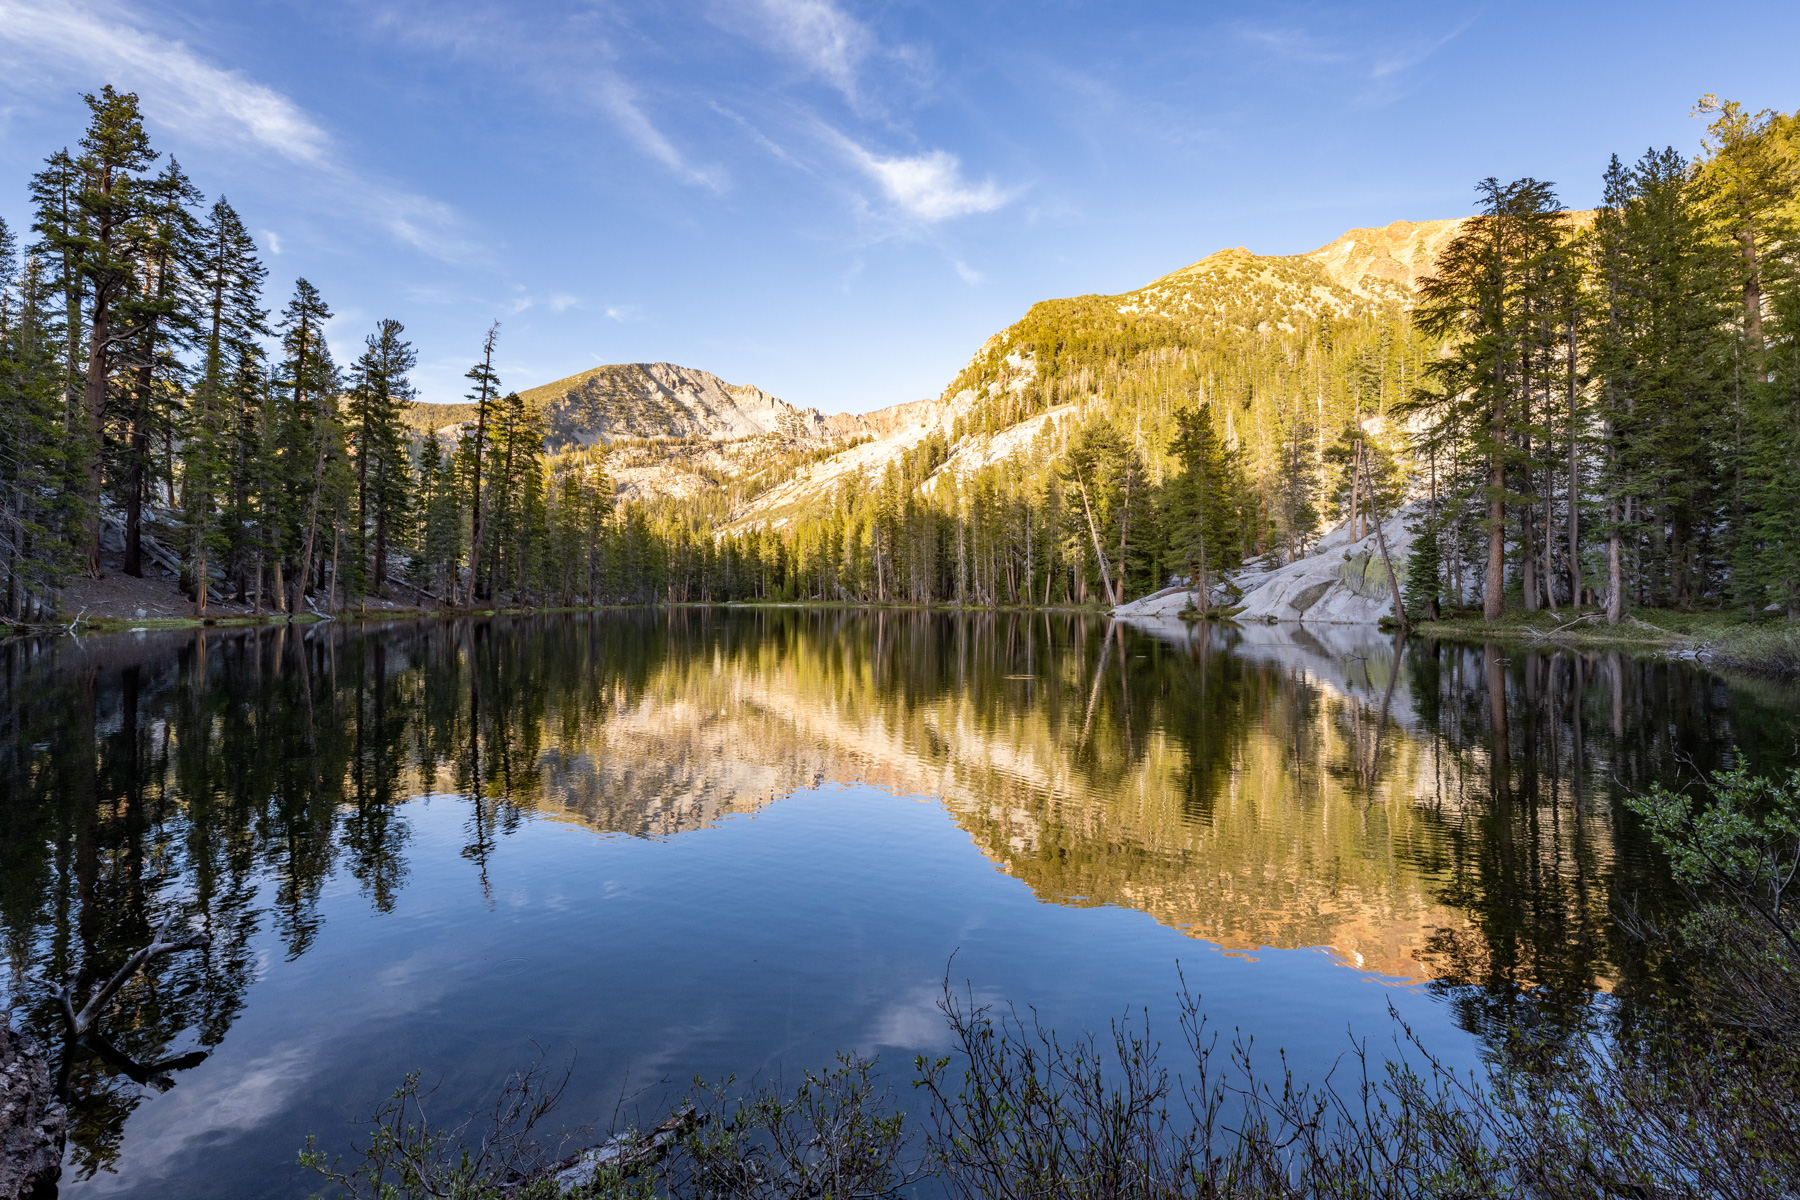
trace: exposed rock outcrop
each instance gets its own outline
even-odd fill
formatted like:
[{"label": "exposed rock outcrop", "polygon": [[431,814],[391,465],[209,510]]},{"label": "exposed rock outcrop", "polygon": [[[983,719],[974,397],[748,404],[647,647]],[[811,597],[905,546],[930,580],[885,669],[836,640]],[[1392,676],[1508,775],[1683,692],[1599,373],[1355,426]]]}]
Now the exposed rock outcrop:
[{"label": "exposed rock outcrop", "polygon": [[547,447],[552,451],[625,437],[731,439],[772,433],[790,436],[824,438],[856,430],[834,428],[834,422],[816,409],[801,409],[752,385],[730,385],[709,372],[667,363],[637,363],[604,366],[521,394],[544,418]]},{"label": "exposed rock outcrop", "polygon": [[[1380,543],[1372,528],[1362,539],[1351,539],[1347,521],[1320,540],[1311,555],[1270,571],[1243,575],[1237,583],[1244,591],[1239,622],[1260,621],[1372,625],[1393,615],[1393,597]],[[1382,526],[1395,572],[1403,589],[1412,533],[1408,526],[1414,511],[1410,505],[1390,517]]]},{"label": "exposed rock outcrop", "polygon": [[[1361,539],[1351,539],[1347,521],[1319,540],[1312,554],[1271,570],[1246,569],[1231,580],[1242,592],[1236,621],[1371,625],[1393,616],[1392,592],[1379,541],[1373,528]],[[1124,619],[1170,619],[1196,604],[1193,591],[1172,587],[1115,608],[1114,616]],[[1390,517],[1382,527],[1399,585],[1405,587],[1406,565],[1413,535],[1409,526],[1417,505],[1409,505]]]},{"label": "exposed rock outcrop", "polygon": [[1328,244],[1303,256],[1318,262],[1336,283],[1360,295],[1375,296],[1382,294],[1382,285],[1396,285],[1410,291],[1421,278],[1431,273],[1438,255],[1466,224],[1468,217],[1417,222],[1396,221],[1385,227],[1352,229]]},{"label": "exposed rock outcrop", "polygon": [[0,1012],[0,1200],[16,1200],[53,1194],[60,1171],[68,1120],[63,1104],[55,1097],[48,1061],[36,1043],[21,1032],[14,1032],[6,1015]]}]

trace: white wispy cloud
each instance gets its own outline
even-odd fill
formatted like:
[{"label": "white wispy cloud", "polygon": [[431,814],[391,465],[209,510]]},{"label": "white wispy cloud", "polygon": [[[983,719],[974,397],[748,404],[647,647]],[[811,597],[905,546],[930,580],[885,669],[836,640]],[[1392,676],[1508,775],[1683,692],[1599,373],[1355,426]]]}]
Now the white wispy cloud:
[{"label": "white wispy cloud", "polygon": [[[17,83],[52,76],[99,78],[139,94],[148,119],[185,139],[216,149],[268,153],[314,172],[339,212],[347,208],[380,225],[398,239],[438,258],[457,259],[467,251],[455,212],[445,204],[359,175],[342,162],[328,133],[309,114],[285,96],[238,71],[217,66],[181,42],[158,35],[122,5],[101,0],[0,0],[0,62]],[[278,241],[271,236],[271,251],[280,253]]]},{"label": "white wispy cloud", "polygon": [[557,104],[575,100],[599,110],[630,143],[684,182],[723,193],[731,183],[722,167],[694,162],[648,111],[637,90],[620,70],[603,9],[586,10],[555,23],[525,22],[508,10],[487,5],[456,4],[448,0],[394,0],[372,11],[372,26],[400,43],[432,51],[457,61],[478,63],[481,71],[534,90]]},{"label": "white wispy cloud", "polygon": [[1425,61],[1468,29],[1476,18],[1472,15],[1447,33],[1436,37],[1424,37],[1387,48],[1376,55],[1370,69],[1371,77],[1378,80],[1403,71]]},{"label": "white wispy cloud", "polygon": [[1012,200],[1014,193],[988,179],[976,184],[964,179],[959,157],[941,148],[910,157],[887,157],[872,152],[844,135],[833,132],[832,136],[856,166],[879,186],[887,201],[909,217],[931,223],[997,210]]},{"label": "white wispy cloud", "polygon": [[1239,39],[1277,57],[1304,65],[1342,68],[1351,77],[1361,77],[1373,85],[1360,96],[1365,102],[1392,99],[1401,93],[1395,78],[1424,62],[1467,30],[1477,17],[1473,13],[1445,33],[1382,30],[1379,35],[1359,36],[1353,33],[1319,34],[1305,29],[1239,24],[1234,31]]},{"label": "white wispy cloud", "polygon": [[1237,27],[1237,36],[1242,40],[1280,57],[1301,63],[1319,65],[1343,63],[1351,57],[1345,51],[1326,40],[1305,30],[1288,27],[1269,27],[1244,24]]},{"label": "white wispy cloud", "polygon": [[522,284],[514,284],[512,288],[512,295],[500,303],[502,310],[515,315],[540,306],[555,313],[561,313],[580,304],[580,298],[569,293],[553,292],[546,296],[534,295]]},{"label": "white wispy cloud", "polygon": [[805,65],[809,70],[854,100],[858,90],[858,68],[875,43],[867,28],[830,0],[752,0],[740,10],[753,18],[765,39]]},{"label": "white wispy cloud", "polygon": [[716,101],[712,101],[708,104],[716,112],[739,126],[754,142],[779,161],[809,174],[814,174],[812,169],[766,135],[755,125],[738,113]]},{"label": "white wispy cloud", "polygon": [[324,130],[286,97],[236,71],[222,69],[197,56],[181,42],[167,40],[142,28],[116,5],[82,5],[67,0],[0,0],[0,40],[31,55],[39,69],[51,62],[74,63],[156,99],[159,121],[182,134],[215,145],[252,145],[271,150],[295,162],[314,164],[323,161],[330,141]]},{"label": "white wispy cloud", "polygon": [[608,74],[598,85],[597,94],[602,106],[610,113],[621,132],[644,152],[687,181],[722,192],[729,184],[722,168],[696,166],[690,163],[643,111],[632,88],[620,76]]}]

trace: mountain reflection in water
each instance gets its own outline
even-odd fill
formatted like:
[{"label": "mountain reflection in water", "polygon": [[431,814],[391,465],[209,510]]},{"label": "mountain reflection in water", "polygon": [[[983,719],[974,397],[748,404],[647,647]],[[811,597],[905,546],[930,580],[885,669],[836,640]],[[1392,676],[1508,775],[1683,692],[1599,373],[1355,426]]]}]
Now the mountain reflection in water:
[{"label": "mountain reflection in water", "polygon": [[[1615,909],[1666,904],[1667,886],[1619,799],[1655,780],[1685,779],[1742,755],[1753,764],[1779,761],[1795,740],[1794,693],[1771,685],[1726,683],[1689,666],[1609,654],[1395,644],[1369,630],[1123,624],[1067,614],[951,616],[903,612],[672,610],[601,615],[172,633],[0,645],[4,845],[0,857],[8,998],[17,1013],[50,1030],[54,1013],[33,973],[103,979],[172,912],[213,936],[210,950],[160,960],[123,994],[109,1027],[120,1050],[143,1062],[221,1043],[263,973],[252,942],[268,927],[291,962],[321,937],[321,897],[334,878],[351,879],[380,914],[408,887],[409,800],[446,796],[467,807],[462,853],[479,888],[499,842],[533,816],[639,838],[677,838],[829,782],[857,781],[940,801],[985,857],[1049,904],[1126,907],[1233,951],[1321,946],[1352,968],[1442,988],[1470,1030],[1492,1036],[1522,1003],[1581,1005],[1594,989],[1628,991],[1645,970],[1610,920]],[[143,1090],[90,1055],[72,1060],[75,1164],[85,1172],[111,1163]]]}]

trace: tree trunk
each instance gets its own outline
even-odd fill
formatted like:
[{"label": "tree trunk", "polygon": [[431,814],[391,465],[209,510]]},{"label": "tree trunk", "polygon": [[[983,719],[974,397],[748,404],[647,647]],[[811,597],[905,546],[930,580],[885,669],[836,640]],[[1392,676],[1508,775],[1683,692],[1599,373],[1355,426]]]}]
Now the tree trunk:
[{"label": "tree trunk", "polygon": [[[1374,507],[1374,487],[1362,449],[1360,438],[1357,448],[1362,473],[1367,481],[1370,500],[1370,516],[1373,521],[1378,543],[1387,572],[1395,618],[1402,636],[1410,629],[1410,623],[1405,612],[1399,582],[1391,558],[1382,523],[1383,517],[1380,511]],[[1398,670],[1398,655],[1393,669]]]},{"label": "tree trunk", "polygon": [[313,474],[312,489],[309,501],[305,536],[299,561],[301,569],[296,581],[297,589],[293,611],[298,612],[302,606],[301,601],[312,566],[316,542],[317,520],[327,456],[326,431],[321,424]]},{"label": "tree trunk", "polygon": [[[1086,521],[1089,528],[1097,563],[1105,590],[1110,599],[1112,592],[1112,586],[1107,563],[1101,544],[1085,485],[1085,481],[1078,477],[1078,487],[1082,496]],[[1081,592],[1085,602],[1085,581],[1083,578]]]},{"label": "tree trunk", "polygon": [[1748,226],[1738,234],[1744,266],[1743,306],[1746,335],[1754,367],[1759,363],[1762,346],[1762,336],[1760,276],[1754,226]]},{"label": "tree trunk", "polygon": [[129,438],[130,462],[127,471],[125,490],[124,541],[122,572],[131,577],[142,578],[142,563],[141,522],[144,486],[142,455],[146,447],[146,440],[138,421],[134,417]]},{"label": "tree trunk", "polygon": [[66,1105],[58,1097],[52,1060],[37,1043],[22,1032],[15,1033],[6,1014],[0,1012],[0,1193],[10,1198],[55,1195],[66,1143],[68,1116]]},{"label": "tree trunk", "polygon": [[[1535,613],[1539,607],[1538,585],[1533,534],[1533,506],[1527,502],[1519,511],[1521,520],[1519,561],[1523,604],[1526,613]],[[1532,483],[1528,478],[1525,482],[1527,491]]]},{"label": "tree trunk", "polygon": [[91,441],[86,458],[89,497],[95,506],[88,522],[89,539],[87,573],[92,579],[101,577],[101,516],[99,504],[103,480],[102,457],[105,438],[105,402],[107,379],[107,360],[106,347],[109,335],[110,307],[104,290],[97,287],[91,317],[91,332],[84,392],[84,405]]},{"label": "tree trunk", "polygon": [[1615,526],[1609,537],[1608,552],[1608,594],[1606,608],[1606,619],[1609,625],[1617,625],[1623,617],[1623,593],[1621,539],[1617,526],[1618,520],[1618,511],[1616,501],[1609,512],[1610,521]]},{"label": "tree trunk", "polygon": [[372,591],[378,595],[384,595],[386,591],[387,573],[387,513],[385,503],[377,512],[372,583]]},{"label": "tree trunk", "polygon": [[1496,621],[1504,614],[1504,550],[1505,534],[1504,523],[1506,518],[1504,466],[1497,452],[1490,461],[1489,475],[1488,526],[1487,560],[1484,581],[1484,621]]},{"label": "tree trunk", "polygon": [[1569,442],[1567,534],[1572,607],[1578,612],[1582,606],[1582,579],[1579,538],[1579,468],[1577,347],[1576,320],[1570,320],[1567,333],[1567,361]]},{"label": "tree trunk", "polygon": [[[368,451],[367,419],[363,423],[362,445],[358,448],[357,461],[358,522],[357,526],[356,553],[360,572],[368,563],[367,467]],[[372,590],[365,584],[365,591]],[[350,597],[346,593],[345,602]]]},{"label": "tree trunk", "polygon": [[1555,575],[1553,559],[1554,535],[1553,503],[1551,498],[1554,488],[1554,477],[1547,471],[1544,506],[1543,535],[1543,553],[1540,568],[1545,605],[1553,615],[1558,611],[1555,595]]}]

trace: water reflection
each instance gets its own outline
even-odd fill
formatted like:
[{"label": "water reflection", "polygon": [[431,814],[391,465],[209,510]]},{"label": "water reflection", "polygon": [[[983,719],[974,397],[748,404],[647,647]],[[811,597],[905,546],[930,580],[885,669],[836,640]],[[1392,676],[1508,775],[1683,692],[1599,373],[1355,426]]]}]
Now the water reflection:
[{"label": "water reflection", "polygon": [[[219,1044],[260,972],[252,941],[267,928],[292,960],[321,937],[320,895],[336,879],[351,880],[379,913],[408,885],[408,800],[451,795],[462,808],[470,887],[487,889],[494,849],[527,817],[553,818],[612,835],[666,839],[762,809],[793,789],[852,779],[937,798],[992,864],[1056,905],[1123,905],[1231,949],[1326,947],[1349,967],[1442,987],[1470,1029],[1492,1036],[1527,1004],[1552,1014],[1602,988],[1629,994],[1648,969],[1618,937],[1609,913],[1668,893],[1618,800],[1655,779],[1678,779],[1740,755],[1779,762],[1795,742],[1793,693],[1769,685],[1728,684],[1686,666],[1606,654],[1408,646],[1356,631],[1119,624],[1073,615],[679,611],[405,625],[367,632],[336,625],[33,643],[13,640],[0,647],[0,779],[5,783],[0,891],[10,1001],[44,1029],[54,1018],[34,971],[92,986],[176,913],[212,937],[210,949],[159,961],[122,994],[106,1029],[123,1052],[146,1063]],[[90,1172],[112,1162],[141,1087],[95,1056],[71,1060],[77,1166]]]}]

